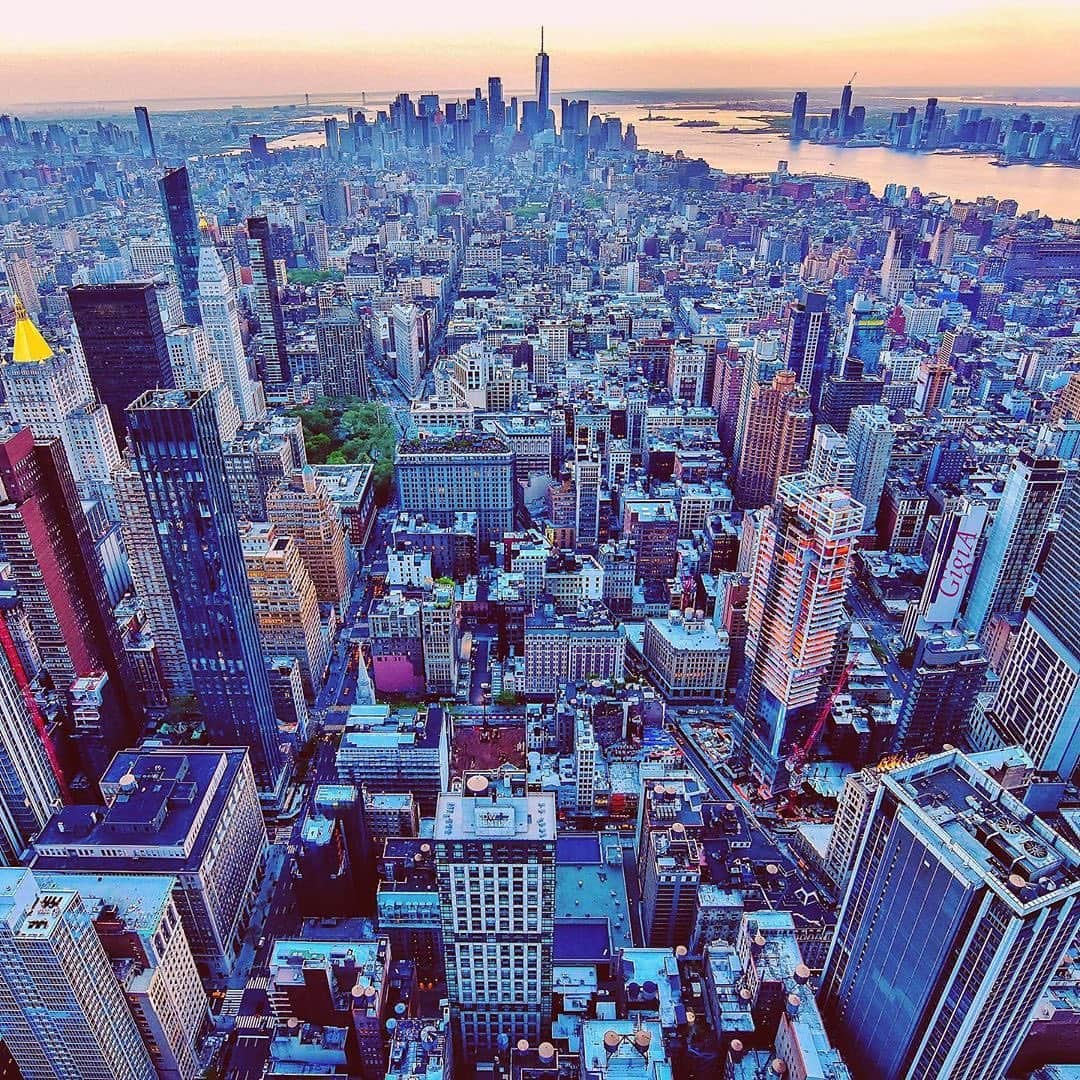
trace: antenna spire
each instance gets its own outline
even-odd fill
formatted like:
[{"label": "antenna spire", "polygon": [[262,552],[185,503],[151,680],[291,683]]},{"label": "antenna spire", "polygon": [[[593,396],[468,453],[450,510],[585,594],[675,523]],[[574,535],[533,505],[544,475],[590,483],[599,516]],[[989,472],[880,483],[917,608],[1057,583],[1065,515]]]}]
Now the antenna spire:
[{"label": "antenna spire", "polygon": [[540,53],[543,54],[544,50],[544,28],[542,24],[541,28],[540,43]]}]

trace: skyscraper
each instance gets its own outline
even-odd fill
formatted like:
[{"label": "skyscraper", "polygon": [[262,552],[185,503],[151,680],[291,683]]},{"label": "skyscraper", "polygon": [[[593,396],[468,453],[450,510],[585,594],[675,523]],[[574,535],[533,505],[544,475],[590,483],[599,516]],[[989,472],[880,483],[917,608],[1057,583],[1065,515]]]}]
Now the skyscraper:
[{"label": "skyscraper", "polygon": [[791,137],[795,139],[801,139],[806,133],[807,92],[799,91],[794,94],[791,116]]},{"label": "skyscraper", "polygon": [[154,284],[142,282],[104,285],[78,285],[68,290],[68,297],[90,379],[102,403],[106,405],[118,440],[122,442],[126,434],[124,411],[133,400],[148,390],[174,387],[174,382],[162,318]]},{"label": "skyscraper", "polygon": [[1064,511],[1062,521],[1048,553],[1032,603],[1001,672],[999,690],[986,718],[1005,745],[1023,745],[1038,769],[1056,772],[1066,780],[1075,776],[1080,757],[1080,633],[1080,578],[1075,569],[1076,553],[1080,548],[1080,493],[1074,491]]},{"label": "skyscraper", "polygon": [[6,644],[0,655],[0,854],[6,862],[15,862],[33,837],[42,829],[60,803],[63,779],[56,772],[45,747],[45,731],[37,729],[33,710],[37,708],[25,686],[21,685],[16,671],[25,680],[18,654]]},{"label": "skyscraper", "polygon": [[201,319],[211,351],[216,356],[226,382],[230,389],[242,423],[249,424],[262,419],[266,413],[263,389],[251,376],[245,354],[236,296],[216,248],[209,242],[200,247],[198,267],[198,292]]},{"label": "skyscraper", "polygon": [[952,1080],[996,1080],[1004,1076],[1030,1024],[1032,1012],[1080,924],[1080,856],[1034,814],[955,750],[881,776],[824,969],[819,1001],[827,1022],[853,1073],[888,1080],[948,1077]]},{"label": "skyscraper", "polygon": [[964,616],[965,624],[977,635],[981,635],[991,615],[1019,610],[1045,539],[1050,517],[1056,511],[1065,478],[1065,472],[1059,459],[1038,457],[1025,449],[1013,461],[971,588]]},{"label": "skyscraper", "polygon": [[145,159],[153,162],[157,162],[157,157],[148,110],[146,106],[135,106],[134,110],[136,118],[138,137],[141,155]]},{"label": "skyscraper", "polygon": [[829,671],[834,667],[841,629],[845,622],[844,605],[855,540],[862,527],[864,508],[845,491],[822,483],[806,473],[782,478],[758,542],[751,574],[747,612],[747,688],[741,745],[754,775],[767,790],[783,790],[788,779],[784,762],[793,745],[805,737],[813,723]]},{"label": "skyscraper", "polygon": [[192,197],[189,176],[185,166],[167,171],[159,181],[160,196],[169,231],[174,265],[181,296],[185,322],[192,326],[200,322],[198,286],[200,231]]},{"label": "skyscraper", "polygon": [[463,1056],[480,1062],[495,1052],[501,1035],[509,1038],[512,1046],[521,1037],[534,1043],[548,1034],[552,1016],[556,822],[554,797],[550,793],[534,794],[504,793],[506,780],[472,774],[460,794],[441,794],[436,811],[434,839],[446,969],[447,993]]},{"label": "skyscraper", "polygon": [[850,133],[851,119],[852,85],[849,83],[843,87],[839,112],[838,130],[837,133],[840,138],[845,138]]},{"label": "skyscraper", "polygon": [[323,393],[331,397],[357,396],[366,401],[370,396],[368,372],[368,335],[366,327],[352,310],[339,309],[317,321],[316,329]]},{"label": "skyscraper", "polygon": [[740,450],[736,474],[735,497],[742,508],[758,508],[773,499],[780,477],[799,471],[804,465],[810,441],[812,419],[807,393],[799,386],[794,371],[778,371],[769,383],[753,383],[739,440]]},{"label": "skyscraper", "polygon": [[391,312],[393,327],[397,380],[407,397],[416,398],[420,393],[426,368],[426,355],[421,333],[421,318],[419,308],[411,304],[394,304]]},{"label": "skyscraper", "polygon": [[281,389],[291,380],[291,372],[287,353],[283,314],[276,276],[270,226],[265,215],[247,218],[247,229],[251,250],[251,264],[256,310],[259,322],[258,353],[259,375],[269,389]]},{"label": "skyscraper", "polygon": [[488,80],[488,101],[490,128],[493,134],[500,134],[506,126],[506,108],[503,96],[503,89],[501,77],[491,76]]},{"label": "skyscraper", "polygon": [[783,349],[784,366],[795,372],[799,386],[809,395],[810,407],[816,411],[820,407],[821,389],[828,374],[830,321],[826,308],[827,298],[825,294],[807,290],[800,301],[793,303],[788,311],[784,328]]},{"label": "skyscraper", "polygon": [[205,391],[149,391],[134,402],[127,412],[135,465],[141,475],[192,672],[192,681],[211,740],[218,744],[249,746],[260,791],[273,796],[285,778],[276,721],[243,559],[240,538],[224,474],[224,461],[211,398]]},{"label": "skyscraper", "polygon": [[550,125],[550,78],[549,57],[544,48],[544,32],[541,26],[540,49],[535,58],[535,82],[537,110],[537,130],[546,130]]},{"label": "skyscraper", "polygon": [[853,409],[848,422],[847,443],[849,451],[855,462],[855,473],[851,488],[852,496],[866,507],[865,527],[872,528],[877,515],[895,439],[895,432],[889,418],[888,408],[878,405],[861,405]]},{"label": "skyscraper", "polygon": [[211,350],[203,327],[195,325],[176,327],[168,331],[166,337],[176,388],[183,390],[203,390],[211,395],[218,424],[219,437],[224,445],[236,437],[241,422],[238,410],[230,388],[225,381],[218,354]]},{"label": "skyscraper", "polygon": [[60,441],[35,442],[29,428],[0,432],[0,528],[0,550],[11,567],[46,671],[60,693],[69,696],[77,679],[105,679],[105,699],[96,715],[83,714],[74,731],[82,767],[88,778],[95,781],[114,751],[127,744],[135,733],[129,711],[122,669],[123,656],[101,565]]},{"label": "skyscraper", "polygon": [[0,868],[0,978],[5,992],[0,997],[0,1032],[25,1080],[57,1080],[62,1076],[89,1080],[155,1080],[157,1074],[92,921],[77,892],[72,888],[46,888],[39,884],[30,869]]}]

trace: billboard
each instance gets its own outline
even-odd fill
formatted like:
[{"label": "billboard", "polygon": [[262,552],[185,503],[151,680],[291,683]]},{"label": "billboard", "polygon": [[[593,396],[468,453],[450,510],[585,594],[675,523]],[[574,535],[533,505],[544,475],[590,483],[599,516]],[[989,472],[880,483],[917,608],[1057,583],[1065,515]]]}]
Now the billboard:
[{"label": "billboard", "polygon": [[923,594],[925,608],[922,620],[929,625],[950,626],[958,616],[976,559],[978,544],[986,522],[988,508],[983,504],[964,501],[945,516]]}]

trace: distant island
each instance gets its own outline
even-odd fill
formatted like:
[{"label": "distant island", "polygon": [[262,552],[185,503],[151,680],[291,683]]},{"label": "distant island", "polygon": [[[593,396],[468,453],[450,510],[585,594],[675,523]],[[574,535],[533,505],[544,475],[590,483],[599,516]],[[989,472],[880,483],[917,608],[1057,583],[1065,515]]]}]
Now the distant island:
[{"label": "distant island", "polygon": [[[676,126],[686,128],[717,128],[721,126],[721,122],[714,120],[685,120],[678,123]],[[738,130],[733,128],[732,130]]]},{"label": "distant island", "polygon": [[674,122],[679,121],[683,118],[675,116],[653,115],[650,110],[649,115],[639,118],[639,122],[663,121]]}]

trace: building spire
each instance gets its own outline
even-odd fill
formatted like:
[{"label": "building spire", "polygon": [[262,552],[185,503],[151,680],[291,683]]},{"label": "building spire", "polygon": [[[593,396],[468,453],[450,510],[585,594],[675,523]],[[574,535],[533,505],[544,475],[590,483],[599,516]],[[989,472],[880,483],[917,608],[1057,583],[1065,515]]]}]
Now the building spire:
[{"label": "building spire", "polygon": [[44,362],[53,356],[53,351],[35,326],[20,298],[16,294],[15,301],[15,318],[16,316],[12,361],[18,363]]},{"label": "building spire", "polygon": [[540,53],[543,54],[544,52],[544,27],[545,26],[541,25],[540,32]]}]

